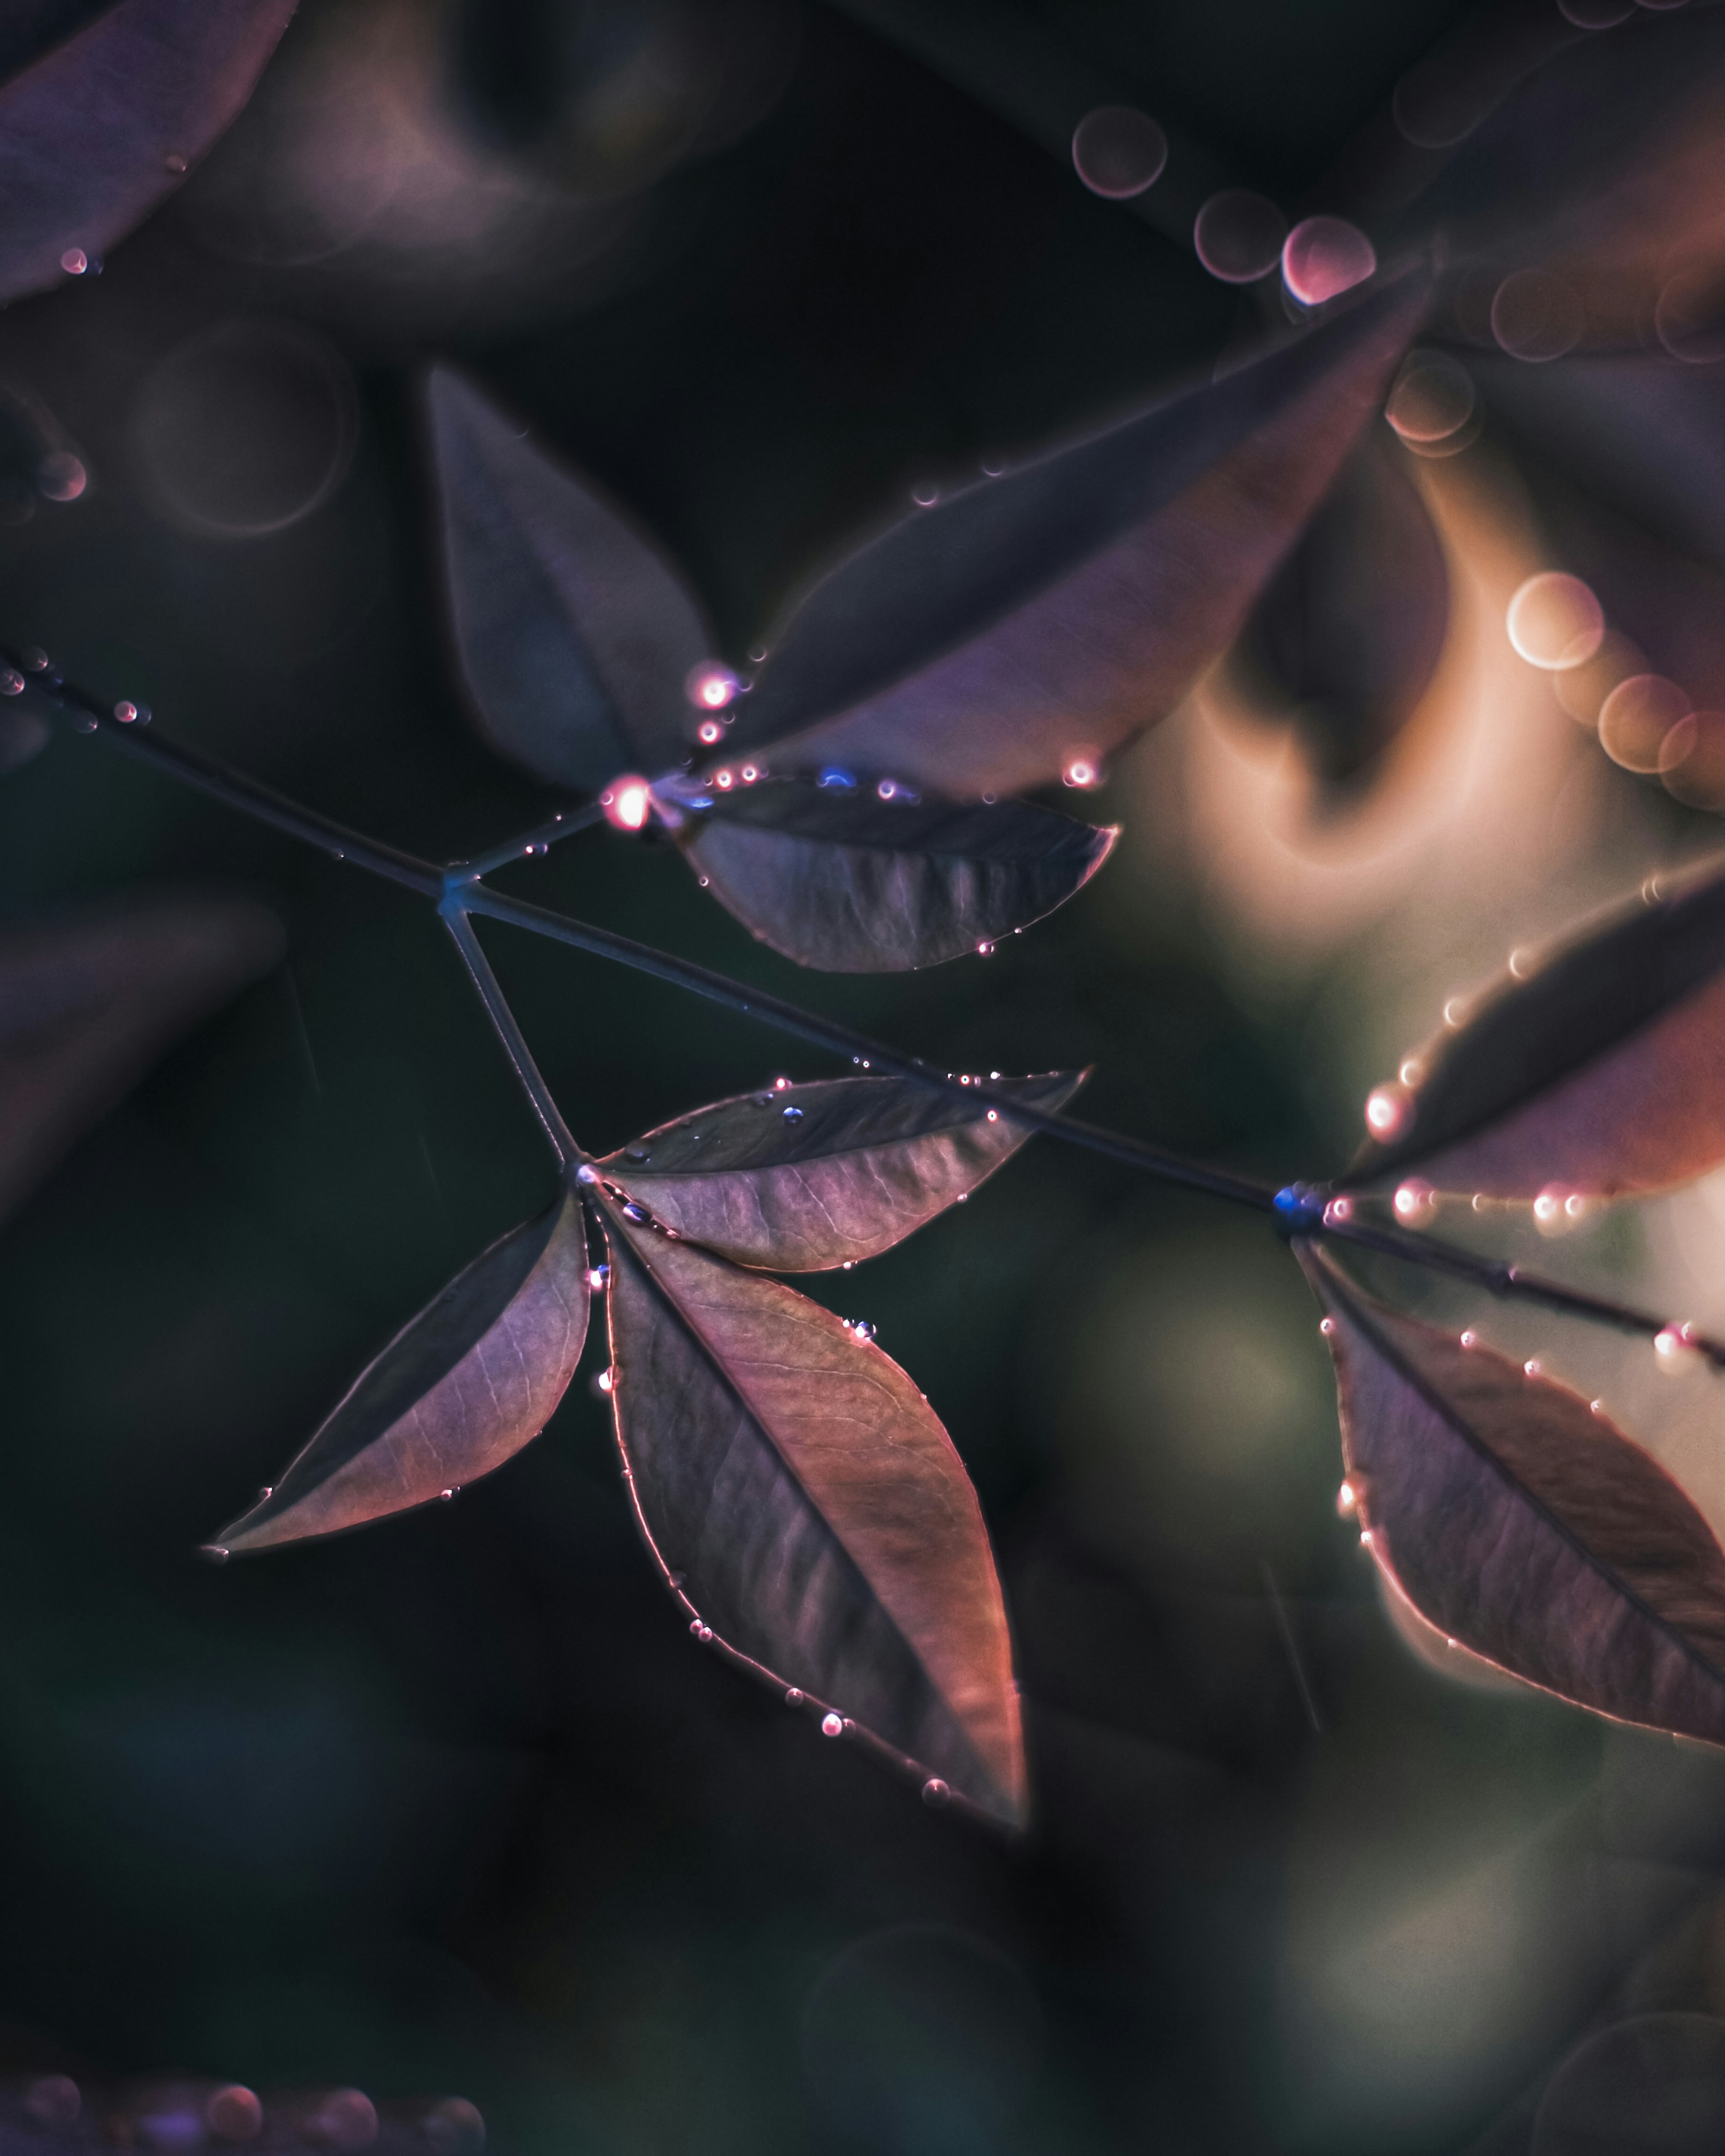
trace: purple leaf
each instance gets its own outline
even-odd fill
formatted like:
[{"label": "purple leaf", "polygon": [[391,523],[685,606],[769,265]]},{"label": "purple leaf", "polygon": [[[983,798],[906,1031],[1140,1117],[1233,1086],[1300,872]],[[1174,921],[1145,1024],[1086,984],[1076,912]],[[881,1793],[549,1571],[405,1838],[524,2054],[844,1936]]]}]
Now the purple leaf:
[{"label": "purple leaf", "polygon": [[295,0],[120,0],[87,27],[0,89],[0,198],[6,208],[0,238],[0,303],[47,286],[94,265],[179,182],[238,116],[292,15]]},{"label": "purple leaf", "polygon": [[1351,1162],[1343,1183],[1355,1188],[1414,1170],[1440,1189],[1528,1199],[1549,1188],[1609,1197],[1663,1188],[1692,1179],[1725,1158],[1725,863],[1716,858],[1685,879],[1661,879],[1544,952],[1522,952],[1476,996],[1451,1004],[1455,1021],[1404,1064],[1404,1081],[1378,1089],[1368,1105],[1368,1121],[1383,1132]]},{"label": "purple leaf", "polygon": [[[886,1250],[983,1182],[1033,1134],[1004,1112],[902,1079],[865,1077],[788,1086],[714,1104],[658,1128],[598,1163],[609,1183],[665,1225],[741,1265],[788,1271],[824,1270],[858,1261]],[[1070,1074],[994,1082],[993,1090],[1009,1091],[1045,1111],[1063,1107],[1083,1081]]]},{"label": "purple leaf", "polygon": [[785,1286],[626,1216],[606,1201],[613,1394],[619,1443],[645,1537],[691,1613],[691,1621],[773,1684],[813,1697],[836,1734],[854,1723],[888,1749],[901,1765],[1014,1825],[1026,1815],[1025,1772],[1008,1629],[985,1527],[963,1462],[920,1392],[871,1341]]},{"label": "purple leaf", "polygon": [[215,1536],[208,1548],[224,1553],[252,1551],[349,1528],[434,1500],[500,1467],[540,1433],[567,1388],[586,1337],[589,1300],[586,1241],[580,1201],[566,1194],[545,1213],[503,1237],[472,1263],[400,1332],[370,1364],[261,1502]]},{"label": "purple leaf", "polygon": [[883,770],[954,797],[1020,791],[1060,778],[1076,760],[1093,765],[1168,713],[1237,633],[1254,598],[1331,485],[1343,458],[1371,418],[1425,304],[1422,280],[1386,287],[1296,341],[1096,436],[914,513],[853,556],[811,590],[777,640],[757,685],[738,707],[735,745],[773,744],[774,768]]},{"label": "purple leaf", "polygon": [[962,806],[922,801],[901,784],[834,770],[824,784],[778,779],[732,793],[712,792],[711,808],[692,814],[679,837],[692,864],[720,901],[775,949],[803,964],[833,972],[880,973],[922,967],[978,951],[1060,906],[1096,873],[1117,834],[1024,803]]},{"label": "purple leaf", "polygon": [[243,901],[151,901],[64,925],[13,931],[0,939],[0,1218],[16,1209],[82,1134],[105,1116],[180,1036],[279,961],[284,947],[280,925],[264,908]]},{"label": "purple leaf", "polygon": [[1337,1374],[1346,1471],[1373,1558],[1424,1620],[1478,1656],[1563,1698],[1620,1720],[1725,1743],[1725,1553],[1683,1490],[1647,1454],[1579,1397],[1490,1351],[1392,1312],[1361,1294],[1323,1252],[1300,1245],[1300,1259],[1325,1309]]},{"label": "purple leaf", "polygon": [[629,767],[656,775],[690,756],[702,716],[685,695],[688,676],[713,650],[712,634],[679,573],[593,487],[529,442],[525,432],[454,372],[439,367],[429,379],[429,408],[444,514],[444,557],[456,644],[482,732],[495,748],[549,783],[591,792]]}]

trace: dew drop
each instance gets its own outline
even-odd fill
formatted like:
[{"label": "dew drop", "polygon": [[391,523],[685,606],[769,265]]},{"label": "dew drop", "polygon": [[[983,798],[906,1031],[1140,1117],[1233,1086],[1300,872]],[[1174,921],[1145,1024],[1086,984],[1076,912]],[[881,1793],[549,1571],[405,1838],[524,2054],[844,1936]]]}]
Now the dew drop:
[{"label": "dew drop", "polygon": [[854,789],[857,783],[855,774],[845,768],[835,766],[829,766],[823,768],[818,776],[817,784],[824,788]]},{"label": "dew drop", "polygon": [[1321,1320],[1319,1328],[1321,1335],[1326,1337],[1332,1337],[1336,1331],[1336,1322],[1332,1317],[1327,1316]]},{"label": "dew drop", "polygon": [[865,1342],[875,1339],[876,1328],[871,1322],[860,1319],[854,1321],[847,1321],[847,1327],[859,1341]]},{"label": "dew drop", "polygon": [[1529,1358],[1523,1364],[1524,1375],[1530,1379],[1539,1378],[1543,1373],[1543,1365],[1539,1358]]},{"label": "dew drop", "polygon": [[1351,223],[1335,217],[1319,215],[1303,220],[1290,232],[1281,251],[1282,275],[1289,295],[1304,306],[1318,306],[1369,279],[1378,268],[1375,251],[1366,234]]},{"label": "dew drop", "polygon": [[1092,192],[1111,200],[1128,199],[1145,192],[1160,177],[1168,160],[1168,141],[1163,130],[1153,118],[1127,105],[1109,105],[1094,109],[1079,122],[1072,137],[1071,157],[1079,178]]},{"label": "dew drop", "polygon": [[991,478],[997,478],[1003,475],[1006,468],[1004,460],[997,456],[984,456],[980,461],[980,470],[983,475]]},{"label": "dew drop", "polygon": [[37,469],[37,488],[46,499],[57,502],[69,502],[83,495],[88,483],[88,471],[80,459],[67,451],[53,451],[42,459]]},{"label": "dew drop", "polygon": [[[1101,781],[1101,770],[1096,760],[1088,756],[1079,756],[1070,760],[1064,767],[1062,774],[1063,783],[1071,788],[1087,790],[1098,786]],[[993,797],[983,795],[984,801],[991,801]]]},{"label": "dew drop", "polygon": [[1357,1502],[1357,1492],[1351,1481],[1344,1480],[1339,1486],[1337,1497],[1337,1508],[1338,1514],[1344,1517],[1353,1512]]},{"label": "dew drop", "polygon": [[829,1712],[824,1716],[820,1727],[822,1734],[829,1738],[836,1738],[843,1734],[845,1725],[843,1718],[835,1712]]},{"label": "dew drop", "polygon": [[1478,1345],[1478,1335],[1471,1328],[1463,1331],[1460,1336],[1460,1344],[1465,1350],[1471,1350]]},{"label": "dew drop", "polygon": [[996,947],[992,941],[983,940],[976,946],[977,956],[986,957],[994,955]]},{"label": "dew drop", "polygon": [[213,1546],[207,1550],[208,1555],[214,1563],[223,1563],[228,1561],[230,1553],[228,1548],[219,1546]]},{"label": "dew drop", "polygon": [[991,1108],[987,1112],[987,1122],[993,1123],[999,1122],[999,1111]]},{"label": "dew drop", "polygon": [[782,1111],[783,1119],[790,1122],[796,1122],[803,1119],[804,1112],[801,1108],[793,1105],[784,1106]]},{"label": "dew drop", "polygon": [[593,1381],[596,1389],[602,1394],[609,1395],[614,1389],[615,1381],[613,1371],[608,1368],[598,1373]]},{"label": "dew drop", "polygon": [[273,1495],[273,1486],[261,1486],[259,1491],[258,1501],[261,1502],[268,1501]]},{"label": "dew drop", "polygon": [[787,1689],[785,1696],[786,1705],[793,1708],[799,1707],[804,1704],[806,1696],[801,1689],[795,1687]]},{"label": "dew drop", "polygon": [[842,1266],[842,1270],[853,1270],[855,1265],[855,1260],[844,1260]]},{"label": "dew drop", "polygon": [[85,250],[75,246],[66,249],[59,258],[61,270],[69,275],[83,275],[90,268],[90,259]]},{"label": "dew drop", "polygon": [[1676,683],[1657,675],[1645,673],[1630,676],[1614,689],[1600,707],[1598,723],[1600,743],[1612,760],[1628,770],[1645,774],[1659,771],[1667,737],[1692,713],[1692,700]]},{"label": "dew drop", "polygon": [[624,1218],[634,1223],[644,1222],[648,1217],[644,1209],[632,1201],[627,1201],[620,1209]]},{"label": "dew drop", "polygon": [[728,668],[715,661],[703,661],[691,670],[685,680],[685,694],[688,701],[700,709],[712,711],[721,710],[732,702],[742,685],[737,675]]},{"label": "dew drop", "polygon": [[0,694],[15,696],[22,692],[25,685],[24,677],[14,670],[8,668],[0,672]]},{"label": "dew drop", "polygon": [[876,789],[878,797],[885,802],[895,798],[900,790],[896,782],[891,778],[883,778],[878,783]]},{"label": "dew drop", "polygon": [[951,1794],[949,1785],[942,1779],[933,1776],[924,1782],[921,1792],[923,1803],[932,1808],[942,1808],[949,1802]]},{"label": "dew drop", "polygon": [[459,1485],[444,1489],[439,1493],[441,1501],[450,1502],[458,1493]]},{"label": "dew drop", "polygon": [[1248,190],[1230,189],[1212,196],[1199,209],[1194,226],[1194,246],[1200,262],[1209,274],[1222,282],[1238,285],[1255,281],[1276,268],[1287,233],[1286,220],[1274,202]]},{"label": "dew drop", "polygon": [[1398,1082],[1378,1086],[1368,1095],[1364,1109],[1364,1118],[1371,1135],[1381,1142],[1389,1142],[1404,1134],[1414,1121],[1414,1104],[1407,1088]]},{"label": "dew drop", "polygon": [[723,727],[716,721],[709,720],[701,723],[698,729],[698,738],[702,744],[709,746],[716,745],[723,737]]},{"label": "dew drop", "polygon": [[1692,1345],[1693,1326],[1674,1326],[1663,1327],[1656,1337],[1653,1343],[1658,1366],[1666,1374],[1676,1376],[1686,1374],[1698,1365],[1700,1359]]},{"label": "dew drop", "polygon": [[1326,1205],[1323,1213],[1323,1224],[1332,1227],[1344,1224],[1352,1218],[1354,1208],[1352,1198],[1345,1194],[1330,1200]]},{"label": "dew drop", "polygon": [[576,1180],[585,1186],[597,1183],[599,1179],[596,1170],[589,1165],[583,1163],[577,1168]]},{"label": "dew drop", "polygon": [[1604,637],[1604,611],[1591,588],[1579,578],[1560,572],[1547,572],[1526,580],[1512,596],[1507,614],[1507,635],[1513,648],[1526,661],[1547,671],[1563,671],[1581,665],[1596,654]]},{"label": "dew drop", "polygon": [[1424,1225],[1437,1210],[1437,1194],[1430,1184],[1420,1178],[1410,1178],[1396,1188],[1392,1205],[1398,1219],[1410,1224]]},{"label": "dew drop", "polygon": [[916,506],[924,508],[932,507],[939,501],[939,488],[931,483],[920,483],[912,489],[911,498]]},{"label": "dew drop", "polygon": [[648,821],[652,804],[651,789],[647,781],[631,773],[616,780],[599,795],[599,803],[607,820],[614,828],[632,832],[641,829]]},{"label": "dew drop", "polygon": [[1493,336],[1502,349],[1513,357],[1532,363],[1544,363],[1563,357],[1580,341],[1585,326],[1581,300],[1570,285],[1546,271],[1530,268],[1505,277],[1493,298],[1490,318]]},{"label": "dew drop", "polygon": [[182,153],[170,151],[164,157],[164,169],[173,175],[183,174],[187,169],[187,160]]}]

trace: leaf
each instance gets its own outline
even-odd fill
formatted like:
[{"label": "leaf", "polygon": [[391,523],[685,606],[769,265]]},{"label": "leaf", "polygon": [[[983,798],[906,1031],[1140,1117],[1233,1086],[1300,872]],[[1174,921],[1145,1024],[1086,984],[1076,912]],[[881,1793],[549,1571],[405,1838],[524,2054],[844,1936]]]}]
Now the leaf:
[{"label": "leaf", "polygon": [[1332,1322],[1347,1469],[1374,1559],[1423,1619],[1480,1656],[1571,1702],[1625,1721],[1725,1743],[1725,1553],[1684,1491],[1656,1461],[1580,1398],[1491,1352],[1390,1311],[1358,1292],[1326,1255],[1305,1245],[1300,1259]]},{"label": "leaf", "polygon": [[1384,1142],[1368,1141],[1340,1180],[1351,1188],[1417,1169],[1438,1188],[1527,1199],[1551,1187],[1607,1198],[1668,1188],[1699,1176],[1725,1155],[1725,860],[1716,858],[1686,879],[1652,879],[1640,896],[1584,925],[1545,954],[1523,953],[1455,1014],[1460,1022],[1409,1059],[1418,1086],[1384,1087],[1373,1099],[1393,1124]]},{"label": "leaf", "polygon": [[817,584],[792,615],[751,694],[737,706],[733,747],[774,743],[774,768],[818,769],[829,763],[886,773],[955,797],[1025,789],[1057,778],[1076,756],[1094,762],[1167,714],[1238,632],[1253,598],[1327,490],[1343,459],[1374,412],[1425,303],[1424,282],[1406,279],[1257,361],[1004,477],[966,488],[892,526]]},{"label": "leaf", "polygon": [[294,12],[295,0],[121,0],[0,89],[0,197],[7,208],[0,240],[0,304],[63,280],[77,254],[95,264],[172,191],[239,113]]},{"label": "leaf", "polygon": [[499,1467],[539,1434],[566,1391],[585,1342],[589,1301],[586,1242],[580,1199],[566,1192],[544,1213],[501,1238],[464,1270],[376,1357],[260,1503],[219,1532],[209,1548],[228,1552],[250,1551],[343,1530],[431,1501]]},{"label": "leaf", "polygon": [[102,1119],[177,1039],[280,959],[284,940],[280,923],[262,907],[245,901],[155,900],[55,926],[13,931],[0,937],[0,1219],[16,1209],[82,1134]]},{"label": "leaf", "polygon": [[613,1393],[619,1444],[646,1537],[692,1615],[775,1684],[796,1687],[869,1732],[917,1775],[939,1779],[993,1816],[1017,1825],[1026,1815],[1025,1768],[1005,1617],[980,1507],[952,1441],[908,1378],[874,1345],[788,1288],[628,1218],[606,1202]]},{"label": "leaf", "polygon": [[[981,1184],[1034,1133],[1004,1114],[905,1079],[867,1077],[820,1081],[723,1101],[675,1120],[597,1163],[610,1183],[665,1226],[740,1265],[790,1271],[824,1270],[880,1255]],[[1077,1092],[1082,1076],[1056,1073],[1043,1077],[994,1081],[994,1090],[1011,1092],[1042,1111],[1056,1111]]]},{"label": "leaf", "polygon": [[690,756],[698,719],[684,691],[687,675],[713,650],[712,634],[677,572],[591,485],[528,442],[522,430],[459,377],[440,367],[429,377],[429,408],[443,509],[444,557],[456,643],[482,732],[495,747],[547,782],[590,792],[633,767],[655,776]]},{"label": "leaf", "polygon": [[1404,470],[1403,452],[1373,434],[1356,448],[1297,544],[1262,593],[1237,649],[1248,673],[1260,675],[1278,707],[1292,706],[1319,773],[1332,783],[1353,779],[1395,738],[1421,701],[1442,653],[1450,615],[1448,579],[1440,542],[1420,494]]},{"label": "leaf", "polygon": [[1082,887],[1105,860],[1118,834],[1023,803],[962,806],[907,798],[899,787],[885,800],[875,783],[843,772],[827,785],[773,779],[738,793],[713,794],[711,808],[694,812],[678,836],[692,864],[720,901],[775,949],[805,965],[847,973],[899,971],[938,963],[978,949],[1055,910]]}]

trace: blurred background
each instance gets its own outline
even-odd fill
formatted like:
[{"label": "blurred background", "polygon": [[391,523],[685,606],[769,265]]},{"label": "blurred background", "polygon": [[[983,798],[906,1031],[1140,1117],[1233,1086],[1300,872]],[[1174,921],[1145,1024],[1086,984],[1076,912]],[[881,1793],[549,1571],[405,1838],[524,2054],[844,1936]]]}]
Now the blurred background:
[{"label": "blurred background", "polygon": [[[635,1538],[588,1362],[541,1443],[455,1502],[330,1543],[213,1570],[194,1548],[280,1468],[367,1357],[469,1256],[547,1199],[543,1147],[428,911],[69,736],[0,785],[0,898],[8,925],[146,890],[250,893],[287,922],[288,960],[184,1042],[4,1227],[0,1260],[8,1461],[0,1530],[0,2004],[8,2058],[470,2097],[510,2153],[1462,2152],[1716,2148],[1725,2119],[1725,1767],[1717,1755],[1599,1722],[1507,1682],[1464,1679],[1387,1616],[1337,1494],[1334,1398],[1309,1294],[1270,1229],[1039,1141],[968,1205],[859,1274],[798,1284],[877,1330],[942,1414],[975,1478],[1000,1558],[1025,1695],[1036,1820],[1016,1845],[940,1814],[695,1648]],[[1096,1066],[1087,1112],[1127,1131],[1281,1178],[1334,1173],[1354,1147],[1363,1096],[1517,947],[1717,844],[1725,785],[1724,479],[1725,11],[1570,1],[1463,12],[1447,0],[305,0],[249,110],[168,207],[103,262],[0,316],[0,625],[96,689],[346,821],[442,859],[536,822],[548,803],[472,732],[444,631],[421,395],[428,362],[446,356],[624,502],[690,572],[738,664],[810,576],[922,490],[1106,422],[1304,315],[1275,266],[1282,229],[1323,213],[1440,265],[1430,336],[1238,650],[1082,804],[1126,831],[1106,873],[999,956],[911,978],[821,978],[763,952],[660,846],[599,832],[512,875],[522,891],[783,992],[955,1068]],[[497,931],[487,944],[578,1136],[599,1150],[709,1098],[826,1066],[659,985]],[[1441,1217],[1443,1229],[1717,1327],[1725,1321],[1725,1180],[1605,1218]],[[1553,1319],[1491,1309],[1471,1322],[1609,1402],[1725,1530],[1718,1381]],[[1129,131],[1112,166],[1070,154],[1080,121],[1119,105],[1156,121],[1167,168]],[[1459,1312],[1453,1289],[1384,1276],[1409,1308]],[[1250,207],[1194,242],[1204,205],[1245,189]],[[1643,2138],[1599,2138],[1618,2102]]]}]

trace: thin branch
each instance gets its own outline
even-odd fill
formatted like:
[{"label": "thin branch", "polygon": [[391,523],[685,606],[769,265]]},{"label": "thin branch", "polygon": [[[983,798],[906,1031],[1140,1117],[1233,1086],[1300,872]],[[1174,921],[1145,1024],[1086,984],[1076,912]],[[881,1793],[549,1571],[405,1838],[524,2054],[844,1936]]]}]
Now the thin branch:
[{"label": "thin branch", "polygon": [[552,844],[589,829],[604,819],[604,809],[597,801],[582,808],[564,811],[531,829],[470,860],[451,863],[449,872],[450,878],[465,885],[475,883],[485,875],[519,860],[543,855]]},{"label": "thin branch", "polygon": [[1717,1366],[1725,1368],[1725,1343],[1654,1316],[1403,1229],[1323,1217],[1322,1194],[1296,1185],[1282,1190],[1071,1117],[1039,1109],[984,1081],[935,1070],[923,1062],[771,994],[613,932],[514,899],[350,830],[218,762],[141,729],[143,717],[122,721],[110,707],[55,673],[43,658],[0,644],[0,655],[58,711],[76,712],[80,730],[106,736],[138,760],[312,846],[435,900],[452,925],[459,917],[485,974],[474,971],[495,1023],[562,1161],[584,1158],[563,1125],[464,916],[477,912],[658,978],[857,1065],[906,1078],[964,1101],[995,1106],[1021,1124],[1154,1177],[1275,1215],[1288,1234],[1333,1238],[1471,1282],[1500,1297],[1525,1300],[1653,1338],[1669,1330]]},{"label": "thin branch", "polygon": [[568,1169],[588,1158],[572,1137],[481,947],[459,898],[453,892],[440,903],[439,914],[467,967],[488,1016],[528,1100],[540,1118],[562,1168]]}]

